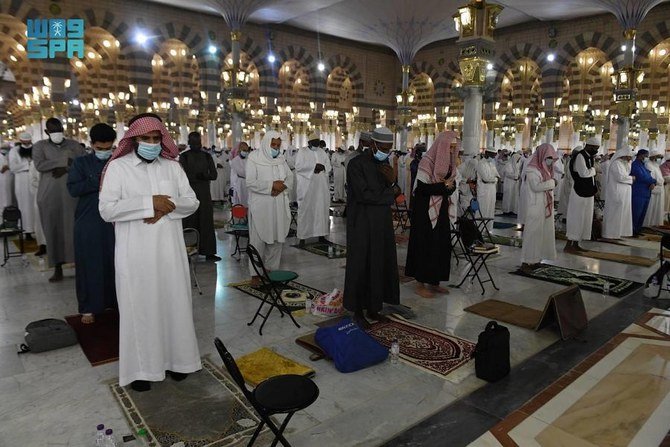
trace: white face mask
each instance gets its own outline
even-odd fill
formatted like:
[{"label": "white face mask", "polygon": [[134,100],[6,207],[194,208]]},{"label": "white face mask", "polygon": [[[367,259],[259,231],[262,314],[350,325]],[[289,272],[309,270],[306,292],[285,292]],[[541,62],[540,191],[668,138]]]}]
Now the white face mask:
[{"label": "white face mask", "polygon": [[551,158],[545,160],[545,164],[549,167],[551,167],[555,161]]},{"label": "white face mask", "polygon": [[61,144],[64,138],[64,136],[62,132],[53,132],[49,134],[49,139],[55,144]]},{"label": "white face mask", "polygon": [[29,144],[23,144],[22,142],[21,146],[22,148],[27,149],[33,146],[31,145],[33,144],[27,143]]}]

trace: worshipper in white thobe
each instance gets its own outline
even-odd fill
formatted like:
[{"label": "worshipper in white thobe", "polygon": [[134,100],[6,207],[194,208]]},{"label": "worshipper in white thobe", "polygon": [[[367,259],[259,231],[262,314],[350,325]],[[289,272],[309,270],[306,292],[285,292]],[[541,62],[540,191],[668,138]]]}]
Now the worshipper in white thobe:
[{"label": "worshipper in white thobe", "polygon": [[528,192],[527,190],[528,186],[525,181],[525,171],[528,163],[530,162],[531,152],[529,149],[524,149],[522,152],[522,157],[520,161],[520,169],[519,186],[518,193],[517,216],[517,222],[523,226],[525,222],[525,213],[526,203],[521,198],[525,196]]},{"label": "worshipper in white thobe", "polygon": [[84,148],[76,141],[63,138],[63,124],[57,118],[49,118],[46,122],[46,131],[48,139],[34,143],[32,155],[36,169],[42,174],[39,185],[37,200],[40,211],[40,216],[47,243],[49,265],[54,267],[54,275],[48,279],[51,283],[63,280],[62,264],[74,262],[74,221],[77,199],[71,196],[67,188],[68,171],[75,158],[85,154]]},{"label": "worshipper in white thobe", "polygon": [[[263,136],[260,149],[251,153],[246,164],[246,181],[249,194],[249,224],[250,244],[256,248],[263,260],[265,268],[271,271],[279,269],[283,245],[288,234],[291,222],[290,201],[290,191],[294,186],[292,173],[281,150],[281,133],[270,131]],[[260,280],[255,271],[253,265],[249,261],[249,270],[252,277],[252,285],[260,284]]]},{"label": "worshipper in white thobe", "polygon": [[211,182],[210,183],[210,190],[212,201],[225,201],[228,195],[230,178],[230,165],[228,160],[228,156],[224,151],[215,149],[211,154],[217,170],[217,179]]},{"label": "worshipper in white thobe", "polygon": [[17,205],[21,213],[21,220],[23,229],[26,234],[26,240],[33,240],[32,234],[34,231],[34,202],[35,198],[30,185],[29,167],[32,160],[32,137],[28,132],[24,132],[19,135],[19,141],[10,151],[8,155],[9,167],[14,177],[14,189]]},{"label": "worshipper in white thobe", "polygon": [[601,160],[600,164],[601,174],[602,190],[599,191],[599,198],[605,202],[606,198],[608,179],[607,181],[608,170],[611,162],[611,154],[605,154]]},{"label": "worshipper in white thobe", "polygon": [[459,146],[459,149],[456,155],[454,174],[454,183],[456,187],[453,193],[449,196],[448,205],[448,209],[449,217],[451,224],[455,225],[459,216],[460,190],[460,186],[462,178],[461,172],[458,168],[460,167],[463,154],[464,153],[462,147]]},{"label": "worshipper in white thobe", "polygon": [[504,186],[505,178],[503,173],[510,160],[510,154],[507,149],[499,150],[495,158],[495,163],[497,171],[499,175],[500,180],[497,185],[497,194],[502,194],[504,190]]},{"label": "worshipper in white thobe", "polygon": [[231,171],[231,185],[233,189],[233,205],[237,205],[239,204],[248,207],[248,193],[245,179],[246,171],[246,161],[250,151],[249,147],[246,142],[241,142],[235,147],[231,153],[231,159],[230,163]]},{"label": "worshipper in white thobe", "polygon": [[670,159],[666,154],[666,161],[662,163],[660,167],[663,177],[664,181],[665,197],[665,204],[664,208],[665,216],[670,210]]},{"label": "worshipper in white thobe", "polygon": [[491,148],[487,148],[484,154],[484,159],[479,162],[476,169],[477,175],[477,197],[482,217],[491,219],[486,225],[489,232],[493,229],[493,220],[495,215],[496,193],[496,188],[499,177],[495,164],[495,149]]},{"label": "worshipper in white thobe", "polygon": [[531,270],[539,264],[543,259],[552,260],[556,258],[554,218],[554,207],[553,196],[556,182],[553,176],[553,165],[558,159],[558,155],[552,145],[545,143],[538,147],[530,159],[526,171],[527,190],[522,200],[526,201],[526,222],[524,226],[521,262],[522,260],[522,270]]},{"label": "worshipper in white thobe", "polygon": [[402,152],[398,159],[398,168],[397,183],[403,194],[406,194],[407,174],[408,165],[407,161],[409,156],[408,153]]},{"label": "worshipper in white thobe", "polygon": [[634,178],[630,175],[631,161],[634,154],[630,148],[626,146],[615,153],[608,165],[607,178],[607,182],[605,186],[607,199],[604,206],[603,226],[602,235],[604,239],[617,239],[632,236],[632,213],[631,202],[632,194],[631,190]]},{"label": "worshipper in white thobe", "polygon": [[567,213],[566,236],[568,240],[564,249],[567,252],[585,251],[579,245],[579,241],[591,239],[593,223],[594,200],[597,190],[595,179],[596,172],[594,165],[594,159],[600,145],[600,139],[593,137],[586,141],[584,149],[578,152],[572,158],[569,165],[569,171],[573,181],[573,186],[570,196]]},{"label": "worshipper in white thobe", "polygon": [[290,203],[293,204],[297,203],[297,175],[295,169],[295,163],[296,159],[299,149],[295,147],[291,147],[286,151],[285,156],[286,161],[291,171],[293,179],[293,187],[289,189],[289,193]]},{"label": "worshipper in white thobe", "polygon": [[473,189],[475,188],[477,180],[477,166],[480,160],[480,156],[476,156],[465,160],[458,166],[459,176],[458,189],[457,216],[461,217],[470,205],[471,201],[474,197]]},{"label": "worshipper in white thobe", "polygon": [[39,247],[38,251],[33,254],[36,256],[42,256],[46,254],[46,240],[42,226],[41,219],[37,202],[37,193],[39,186],[41,174],[36,169],[33,161],[31,161],[29,168],[30,186],[33,196],[33,210],[34,220],[35,238]]},{"label": "worshipper in white thobe", "polygon": [[665,218],[665,183],[663,175],[659,166],[663,163],[664,152],[659,149],[652,149],[649,158],[644,164],[650,172],[652,176],[656,181],[656,187],[652,189],[650,202],[645,217],[643,224],[646,227],[663,225]]},{"label": "worshipper in white thobe", "polygon": [[502,208],[503,214],[517,214],[518,210],[520,167],[521,169],[521,154],[517,153],[513,153],[509,160],[504,166],[502,175],[504,178]]},{"label": "worshipper in white thobe", "polygon": [[561,195],[557,211],[561,216],[564,221],[567,219],[567,211],[570,195],[574,184],[571,174],[570,176],[569,166],[572,156],[583,149],[583,146],[578,146],[569,154],[565,154],[563,158],[564,160],[564,167],[565,175],[563,179],[564,180],[561,191]]},{"label": "worshipper in white thobe", "polygon": [[345,179],[346,173],[344,163],[346,155],[342,148],[338,148],[336,152],[332,154],[331,162],[333,169],[333,181],[334,185],[333,200],[335,202],[344,202],[346,198],[345,187]]},{"label": "worshipper in white thobe", "polygon": [[179,152],[167,129],[155,114],[142,114],[128,121],[128,129],[103,172],[99,200],[100,215],[105,221],[114,223],[116,284],[120,320],[119,333],[119,385],[124,386],[130,384],[135,391],[148,391],[151,387],[150,382],[163,381],[167,375],[177,381],[185,379],[187,374],[202,369],[193,320],[189,266],[184,244],[182,220],[198,210],[199,203],[185,173],[177,159]]},{"label": "worshipper in white thobe", "polygon": [[297,236],[300,241],[300,245],[304,245],[306,239],[318,237],[320,242],[327,243],[325,237],[330,231],[330,218],[329,214],[330,206],[329,174],[332,169],[327,153],[318,146],[320,141],[317,135],[310,135],[307,148],[300,149],[296,158],[298,217],[297,215]]},{"label": "worshipper in white thobe", "polygon": [[0,214],[4,208],[12,204],[13,201],[12,196],[13,196],[12,189],[13,176],[10,170],[8,156],[10,150],[9,146],[3,146],[0,150]]},{"label": "worshipper in white thobe", "polygon": [[553,170],[552,172],[554,180],[556,180],[556,187],[554,190],[554,202],[558,205],[560,199],[562,186],[565,173],[565,168],[562,155],[562,151],[557,151],[558,158],[553,164]]}]

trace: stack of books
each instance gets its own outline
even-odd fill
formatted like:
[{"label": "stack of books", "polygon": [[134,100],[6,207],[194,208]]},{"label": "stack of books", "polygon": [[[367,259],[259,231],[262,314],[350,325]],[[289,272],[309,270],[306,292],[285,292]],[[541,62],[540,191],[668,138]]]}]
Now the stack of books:
[{"label": "stack of books", "polygon": [[471,251],[478,254],[492,254],[499,253],[499,246],[491,243],[487,243],[478,241],[471,246]]}]

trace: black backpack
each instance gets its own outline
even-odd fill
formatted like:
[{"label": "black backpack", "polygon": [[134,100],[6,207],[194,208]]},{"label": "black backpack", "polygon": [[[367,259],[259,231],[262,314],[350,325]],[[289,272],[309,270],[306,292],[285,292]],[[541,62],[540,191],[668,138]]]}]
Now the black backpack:
[{"label": "black backpack", "polygon": [[70,346],[78,343],[75,331],[72,327],[63,320],[55,319],[45,319],[32,322],[25,327],[25,343],[21,344],[19,353],[32,352],[43,352]]},{"label": "black backpack", "polygon": [[510,335],[509,330],[505,327],[500,325],[495,321],[490,321],[486,326],[485,330],[479,335],[474,355],[475,361],[476,376],[481,379],[491,382],[497,381],[508,375],[510,371]]}]

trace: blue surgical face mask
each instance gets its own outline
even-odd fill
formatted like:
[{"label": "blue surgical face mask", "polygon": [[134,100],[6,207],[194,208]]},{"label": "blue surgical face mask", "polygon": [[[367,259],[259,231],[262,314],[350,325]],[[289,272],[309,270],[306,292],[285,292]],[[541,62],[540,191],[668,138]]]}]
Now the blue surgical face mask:
[{"label": "blue surgical face mask", "polygon": [[111,157],[112,153],[112,150],[98,150],[94,149],[95,156],[100,160],[107,160]]},{"label": "blue surgical face mask", "polygon": [[245,159],[248,156],[248,152],[246,151],[241,151],[239,154],[241,158]]},{"label": "blue surgical face mask", "polygon": [[387,160],[390,154],[389,153],[385,153],[380,150],[377,150],[374,154],[374,158],[379,161],[383,161],[382,162]]},{"label": "blue surgical face mask", "polygon": [[137,151],[140,156],[145,159],[150,161],[156,159],[159,155],[162,150],[162,147],[160,143],[152,144],[144,142],[139,142]]},{"label": "blue surgical face mask", "polygon": [[279,156],[280,152],[280,150],[278,149],[271,148],[271,154],[273,158],[277,158]]}]

